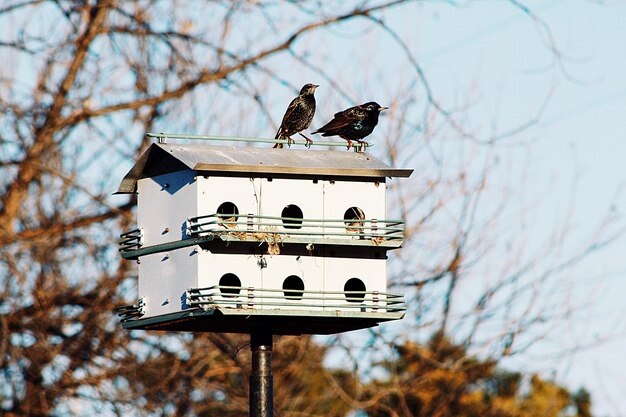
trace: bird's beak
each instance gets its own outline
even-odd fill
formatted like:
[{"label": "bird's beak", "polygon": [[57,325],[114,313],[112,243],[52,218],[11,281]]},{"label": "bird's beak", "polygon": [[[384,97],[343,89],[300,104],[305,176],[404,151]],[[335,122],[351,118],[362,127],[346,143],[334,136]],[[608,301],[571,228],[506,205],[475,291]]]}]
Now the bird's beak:
[{"label": "bird's beak", "polygon": [[313,88],[314,90],[320,86],[318,85],[313,85]]},{"label": "bird's beak", "polygon": [[382,106],[377,110],[382,111],[390,108],[388,107],[384,107]]}]

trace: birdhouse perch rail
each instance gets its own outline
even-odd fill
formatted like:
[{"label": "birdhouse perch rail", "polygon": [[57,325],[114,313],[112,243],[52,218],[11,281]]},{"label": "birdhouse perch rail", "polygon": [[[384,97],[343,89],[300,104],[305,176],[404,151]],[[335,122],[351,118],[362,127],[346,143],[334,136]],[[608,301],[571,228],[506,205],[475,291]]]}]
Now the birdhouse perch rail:
[{"label": "birdhouse perch rail", "polygon": [[[404,243],[405,222],[397,220],[361,219],[313,219],[286,217],[265,216],[246,214],[234,214],[214,213],[214,214],[187,218],[184,226],[185,236],[180,240],[152,245],[144,246],[143,229],[136,229],[120,234],[119,251],[125,259],[136,259],[140,256],[167,251],[203,243],[219,238],[224,241],[257,242],[277,244],[290,243],[345,245],[348,240],[350,245],[398,248]],[[342,229],[346,232],[337,231]]]},{"label": "birdhouse perch rail", "polygon": [[140,310],[140,308],[136,305],[126,305],[120,306],[115,308],[116,313],[120,316],[121,320],[124,321],[140,317],[144,315]]},{"label": "birdhouse perch rail", "polygon": [[139,249],[143,244],[143,234],[142,229],[139,228],[120,234],[119,249],[120,252],[130,250]]},{"label": "birdhouse perch rail", "polygon": [[256,307],[309,308],[321,308],[325,310],[345,309],[350,310],[369,310],[381,312],[398,312],[407,310],[403,295],[376,291],[323,291],[285,288],[287,289],[272,289],[248,287],[224,286],[216,285],[209,287],[188,289],[186,295],[188,305],[193,307],[208,308],[223,307],[252,308]]},{"label": "birdhouse perch rail", "polygon": [[[254,143],[287,144],[287,140],[281,140],[265,138],[242,137],[228,136],[198,135],[156,133],[150,132],[145,135],[151,138],[157,138],[160,143],[167,143],[167,139],[201,140],[241,142]],[[292,140],[291,144],[309,146],[319,146],[342,147],[346,147],[346,142],[316,141],[309,143],[299,140]],[[357,152],[373,146],[373,144],[369,144],[357,142],[352,142],[351,148],[352,146]]]},{"label": "birdhouse perch rail", "polygon": [[122,247],[129,246],[127,247],[141,246],[143,242],[143,235],[142,230],[138,228],[121,234],[120,236],[121,240],[120,239],[119,245]]},{"label": "birdhouse perch rail", "polygon": [[[369,239],[400,240],[404,239],[405,222],[400,220],[358,219],[316,219],[285,217],[266,216],[246,214],[231,214],[215,213],[213,214],[188,218],[186,230],[189,236],[196,236],[206,232],[219,233],[269,233],[287,236],[291,235],[325,237],[343,237]],[[343,229],[347,232],[326,231],[327,229]]]},{"label": "birdhouse perch rail", "polygon": [[[380,318],[387,315],[392,319],[401,317],[407,309],[403,295],[376,291],[328,291],[289,289],[274,289],[215,285],[210,287],[196,288],[189,288],[185,294],[185,303],[188,308],[182,311],[198,309],[206,311],[221,309],[248,311],[271,315],[279,311],[285,314],[289,313],[302,315],[304,311],[314,312],[319,311],[337,315],[349,313],[354,318],[371,314],[377,314]],[[141,298],[136,305],[118,306],[115,310],[123,323],[140,319],[144,314],[145,301]]]}]

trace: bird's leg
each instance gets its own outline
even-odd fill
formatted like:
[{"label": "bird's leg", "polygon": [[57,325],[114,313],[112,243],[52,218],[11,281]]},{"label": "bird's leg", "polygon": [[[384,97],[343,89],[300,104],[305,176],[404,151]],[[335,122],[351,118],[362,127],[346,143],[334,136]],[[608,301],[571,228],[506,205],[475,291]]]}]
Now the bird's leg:
[{"label": "bird's leg", "polygon": [[357,150],[357,152],[364,152],[369,145],[369,143],[364,141],[360,141],[359,139],[358,143],[362,145]]},{"label": "bird's leg", "polygon": [[290,137],[292,136],[288,136],[287,139],[287,143],[289,148],[291,145],[291,144],[295,143],[295,140]]},{"label": "bird's leg", "polygon": [[313,141],[304,135],[300,132],[298,132],[300,136],[301,136],[306,140],[305,147],[310,148],[313,143]]},{"label": "bird's leg", "polygon": [[348,149],[349,151],[352,146],[352,141],[348,139],[344,138],[347,142],[347,151]]}]

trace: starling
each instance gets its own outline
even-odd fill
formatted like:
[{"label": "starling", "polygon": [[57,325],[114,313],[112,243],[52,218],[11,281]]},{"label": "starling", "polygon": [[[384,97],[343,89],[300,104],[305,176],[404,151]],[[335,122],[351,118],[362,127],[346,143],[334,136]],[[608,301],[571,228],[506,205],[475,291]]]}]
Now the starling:
[{"label": "starling", "polygon": [[[292,100],[287,109],[274,139],[286,139],[289,146],[293,141],[290,137],[297,133],[301,135],[306,140],[306,144],[310,147],[312,141],[300,132],[309,127],[315,113],[316,105],[314,93],[318,85],[308,83],[303,86],[298,96]],[[276,143],[273,148],[283,148],[283,143]]]},{"label": "starling", "polygon": [[371,134],[378,121],[379,113],[389,107],[383,107],[375,102],[369,102],[364,104],[352,107],[335,114],[333,119],[325,125],[311,134],[322,133],[322,136],[339,136],[348,142],[348,150],[352,145],[352,141],[355,140],[368,146],[367,142],[362,141],[363,138]]}]

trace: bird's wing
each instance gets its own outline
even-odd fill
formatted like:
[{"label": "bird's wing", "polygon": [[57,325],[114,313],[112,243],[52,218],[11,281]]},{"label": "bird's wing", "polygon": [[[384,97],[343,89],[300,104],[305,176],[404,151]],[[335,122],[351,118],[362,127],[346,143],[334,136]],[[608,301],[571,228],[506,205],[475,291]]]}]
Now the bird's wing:
[{"label": "bird's wing", "polygon": [[349,125],[357,121],[365,119],[366,113],[360,106],[355,106],[335,114],[333,119],[325,125],[316,130],[320,132],[336,130]]},{"label": "bird's wing", "polygon": [[351,107],[342,111],[339,112],[334,115],[336,117],[352,117],[365,116],[366,113],[362,106],[358,105],[357,106]]},{"label": "bird's wing", "polygon": [[277,133],[275,139],[278,139],[283,132],[285,125],[286,121],[289,120],[290,117],[297,107],[300,106],[302,101],[300,96],[294,98],[289,105],[284,115]]}]

